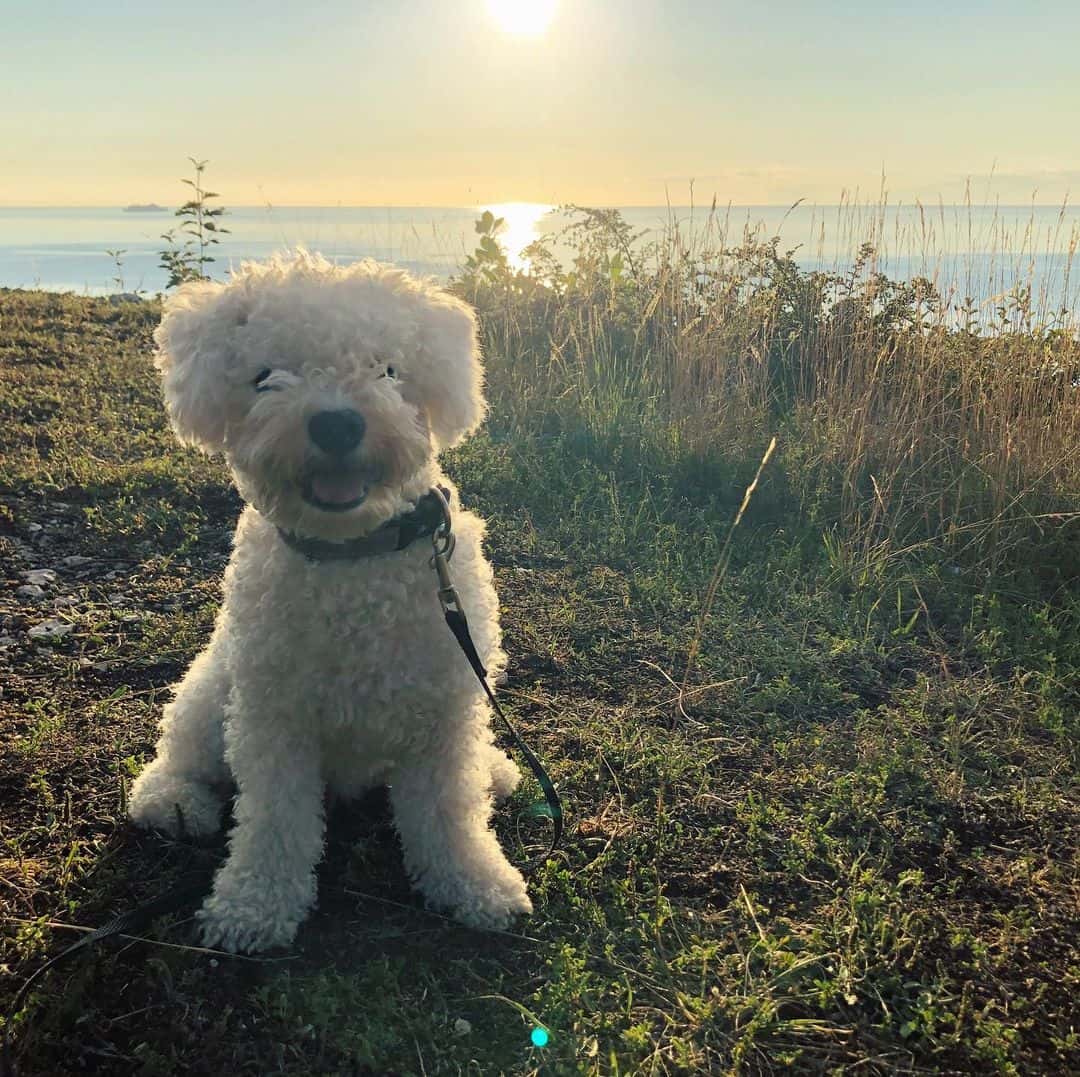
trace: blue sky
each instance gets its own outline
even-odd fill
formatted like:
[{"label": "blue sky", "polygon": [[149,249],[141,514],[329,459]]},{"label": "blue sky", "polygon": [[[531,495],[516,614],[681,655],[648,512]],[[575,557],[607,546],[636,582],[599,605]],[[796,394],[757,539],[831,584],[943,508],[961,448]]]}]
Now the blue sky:
[{"label": "blue sky", "polygon": [[686,203],[692,180],[697,201],[745,202],[836,201],[844,191],[876,196],[883,176],[892,199],[958,200],[969,176],[976,199],[1057,202],[1080,187],[1080,3],[860,3],[561,0],[551,25],[539,36],[516,36],[501,29],[485,0],[327,0],[302,4],[186,0],[183,5],[55,0],[29,5],[0,0],[4,40],[0,90],[9,106],[0,120],[0,204],[113,204],[139,200],[175,201],[188,154],[209,158],[213,184],[231,204],[455,205],[514,200],[630,204]]}]

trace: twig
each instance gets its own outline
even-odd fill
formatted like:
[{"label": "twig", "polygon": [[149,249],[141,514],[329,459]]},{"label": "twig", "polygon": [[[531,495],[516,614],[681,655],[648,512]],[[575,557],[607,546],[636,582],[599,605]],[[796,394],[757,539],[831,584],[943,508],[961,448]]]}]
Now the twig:
[{"label": "twig", "polygon": [[[394,907],[416,914],[436,918],[456,926],[463,926],[452,917],[432,910],[402,903],[347,888],[342,888],[342,892],[348,895]],[[539,945],[543,940],[521,934],[495,929],[485,929],[485,933],[502,935],[520,941],[528,941]]]},{"label": "twig", "polygon": [[[260,963],[278,963],[295,960],[298,955],[290,955],[274,958],[265,958],[239,954],[217,949],[167,942],[141,936],[118,933],[115,937],[156,946],[191,952],[224,957],[244,961]],[[8,917],[7,922],[47,927],[53,929],[69,930],[81,933],[90,933],[98,929],[57,921],[43,921],[28,918]]]},{"label": "twig", "polygon": [[777,438],[773,436],[756,471],[754,478],[746,490],[735,519],[728,533],[725,543],[709,584],[699,617],[696,631],[688,652],[686,668],[680,690],[679,709],[684,718],[688,718],[682,704],[695,659],[699,653],[705,622],[711,609],[718,587],[726,572],[730,558],[730,547],[733,536],[742,519],[756,489],[761,476],[777,445]]}]

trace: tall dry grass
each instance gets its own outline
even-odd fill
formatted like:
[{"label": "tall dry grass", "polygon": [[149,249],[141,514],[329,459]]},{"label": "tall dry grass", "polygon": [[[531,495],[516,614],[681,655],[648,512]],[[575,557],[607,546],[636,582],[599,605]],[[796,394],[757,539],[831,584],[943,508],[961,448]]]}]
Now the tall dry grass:
[{"label": "tall dry grass", "polygon": [[[777,237],[733,226],[731,213],[714,206],[689,226],[673,217],[660,237],[636,236],[615,211],[571,209],[571,229],[530,249],[531,269],[518,273],[496,254],[478,252],[457,286],[482,312],[491,382],[510,434],[587,437],[590,445],[617,445],[636,453],[647,443],[676,453],[756,460],[772,434],[780,435],[781,461],[809,518],[841,536],[848,556],[867,565],[929,545],[998,570],[1016,557],[1045,557],[1064,570],[1080,524],[1080,354],[1073,266],[1080,234],[1064,209],[1048,226],[1033,213],[1026,224],[975,207],[915,209],[891,217],[884,203],[869,208],[848,204],[815,251],[786,252]],[[916,274],[897,280],[888,271],[896,264]]]}]

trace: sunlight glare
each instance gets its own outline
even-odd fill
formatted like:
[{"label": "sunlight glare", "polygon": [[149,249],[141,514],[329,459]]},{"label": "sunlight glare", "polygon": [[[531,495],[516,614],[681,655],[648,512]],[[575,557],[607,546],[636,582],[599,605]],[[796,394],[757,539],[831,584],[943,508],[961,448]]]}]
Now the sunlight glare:
[{"label": "sunlight glare", "polygon": [[521,202],[494,204],[482,207],[490,211],[494,216],[503,218],[505,223],[497,238],[500,245],[504,248],[509,264],[514,270],[525,271],[529,269],[529,262],[527,258],[522,257],[522,251],[542,234],[538,227],[542,218],[553,210],[553,206],[539,203]]},{"label": "sunlight glare", "polygon": [[488,10],[503,30],[509,33],[535,35],[543,33],[550,23],[556,11],[558,0],[488,0]]}]

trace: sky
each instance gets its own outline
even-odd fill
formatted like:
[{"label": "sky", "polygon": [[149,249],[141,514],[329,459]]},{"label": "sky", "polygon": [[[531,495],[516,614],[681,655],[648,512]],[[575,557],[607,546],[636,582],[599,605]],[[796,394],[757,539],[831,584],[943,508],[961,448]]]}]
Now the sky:
[{"label": "sky", "polygon": [[[842,197],[959,202],[968,183],[975,201],[1058,204],[1080,190],[1080,4],[1076,0],[849,2],[838,0],[561,0],[542,34],[513,34],[492,13],[496,0],[263,0],[186,0],[181,4],[123,0],[0,0],[3,52],[0,76],[0,205],[120,205],[141,201],[178,202],[189,155],[209,160],[206,174],[226,205],[466,206],[511,201],[602,205],[725,204],[835,203]],[[550,0],[497,0],[526,7]]]}]

